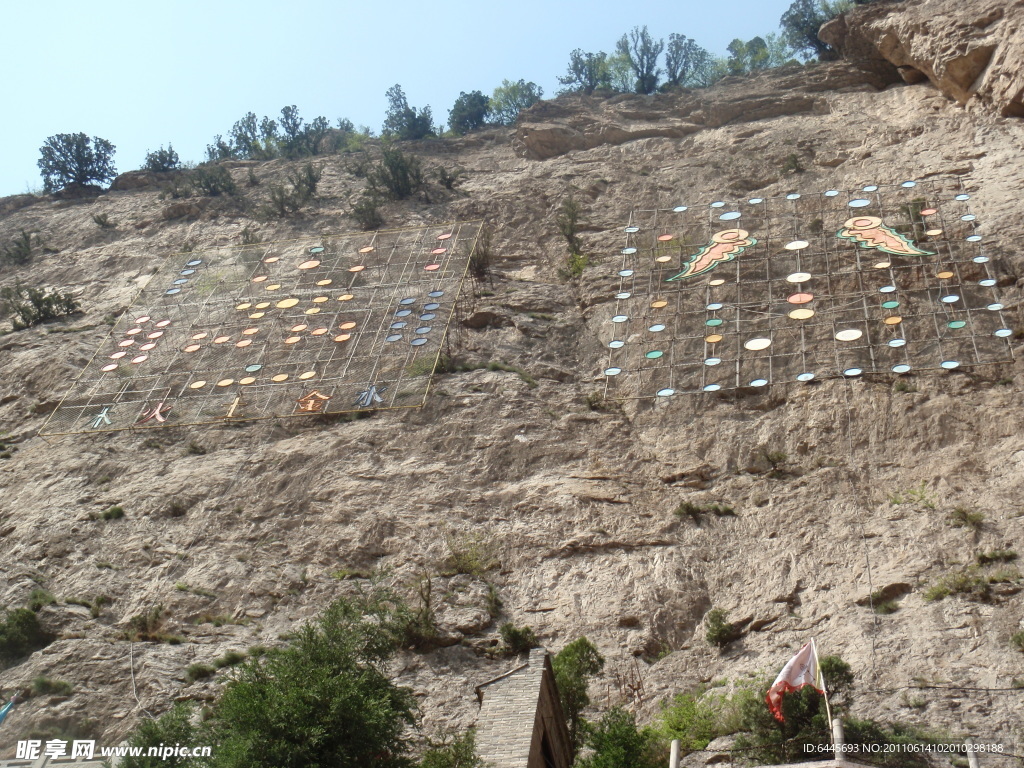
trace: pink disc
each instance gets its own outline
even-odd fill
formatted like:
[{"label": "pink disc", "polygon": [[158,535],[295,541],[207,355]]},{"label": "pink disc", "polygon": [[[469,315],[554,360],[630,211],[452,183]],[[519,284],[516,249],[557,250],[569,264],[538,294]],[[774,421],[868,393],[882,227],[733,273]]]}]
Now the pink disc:
[{"label": "pink disc", "polygon": [[432,255],[440,255],[446,253],[447,248],[437,248],[431,251]]},{"label": "pink disc", "polygon": [[126,331],[125,330],[125,335],[134,335],[139,333],[142,331],[141,327],[135,327]]},{"label": "pink disc", "polygon": [[156,339],[161,337],[165,333],[162,331],[155,331],[147,334],[147,338],[152,339]]},{"label": "pink disc", "polygon": [[149,315],[145,315],[139,317],[135,319],[135,322],[139,324],[143,324],[147,322],[151,319]]},{"label": "pink disc", "polygon": [[167,319],[157,322],[155,327],[162,328],[163,328],[171,324],[171,320]]},{"label": "pink disc", "polygon": [[792,304],[803,304],[808,303],[813,300],[814,296],[809,293],[797,293],[788,297],[787,301]]},{"label": "pink disc", "polygon": [[451,238],[453,234],[454,233],[447,233],[438,236],[437,239],[440,241],[446,240]]},{"label": "pink disc", "polygon": [[107,372],[112,371],[118,368],[118,365],[115,363],[111,364],[108,364],[102,367],[101,371]]},{"label": "pink disc", "polygon": [[135,342],[131,339],[127,339],[120,342],[119,342],[118,346],[123,347],[127,347],[133,345]]},{"label": "pink disc", "polygon": [[140,348],[141,351],[147,351],[151,350],[156,347],[156,342],[149,342],[142,345]]},{"label": "pink disc", "polygon": [[127,352],[123,350],[114,353],[109,356],[110,359],[119,359],[125,356]]},{"label": "pink disc", "polygon": [[435,271],[439,269],[440,268],[440,264],[428,264],[423,268],[427,271]]},{"label": "pink disc", "polygon": [[143,362],[148,359],[148,355],[143,354],[136,357],[131,360],[131,364],[139,364]]}]

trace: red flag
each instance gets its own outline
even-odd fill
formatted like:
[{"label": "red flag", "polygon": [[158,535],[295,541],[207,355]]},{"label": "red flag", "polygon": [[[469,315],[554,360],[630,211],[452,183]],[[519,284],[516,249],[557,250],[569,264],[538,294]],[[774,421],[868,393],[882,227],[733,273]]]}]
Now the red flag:
[{"label": "red flag", "polygon": [[782,710],[782,698],[785,693],[796,691],[807,685],[814,687],[819,693],[824,693],[824,681],[821,673],[813,639],[801,648],[793,658],[785,665],[766,695],[766,702],[770,711],[778,721],[784,722]]}]

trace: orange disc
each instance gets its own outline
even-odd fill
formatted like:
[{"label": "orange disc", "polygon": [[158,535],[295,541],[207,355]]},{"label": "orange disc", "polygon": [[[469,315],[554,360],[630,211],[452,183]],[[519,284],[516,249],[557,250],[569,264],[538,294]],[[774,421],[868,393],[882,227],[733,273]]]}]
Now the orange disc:
[{"label": "orange disc", "polygon": [[796,293],[787,298],[787,302],[794,304],[801,304],[808,303],[814,299],[813,294],[807,293]]}]

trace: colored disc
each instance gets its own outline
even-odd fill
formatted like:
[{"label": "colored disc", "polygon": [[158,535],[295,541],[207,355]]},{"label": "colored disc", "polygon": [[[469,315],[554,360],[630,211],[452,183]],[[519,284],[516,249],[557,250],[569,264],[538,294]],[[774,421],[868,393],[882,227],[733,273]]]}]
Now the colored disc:
[{"label": "colored disc", "polygon": [[341,334],[333,338],[335,342],[343,342],[347,341],[351,338],[351,334]]},{"label": "colored disc", "polygon": [[724,321],[720,318],[713,318],[705,321],[705,325],[711,327],[716,327],[722,325]]},{"label": "colored disc", "polygon": [[245,377],[239,380],[239,385],[249,385],[255,382],[257,380],[253,377],[249,376],[250,377]]},{"label": "colored disc", "polygon": [[662,397],[669,397],[675,394],[675,390],[671,388],[665,388],[658,390],[655,396]]},{"label": "colored disc", "polygon": [[899,307],[900,303],[901,302],[892,300],[893,301],[886,301],[881,304],[882,307],[886,309],[893,309]]},{"label": "colored disc", "polygon": [[655,257],[655,261],[659,263],[666,263],[671,261],[673,257],[666,255]]},{"label": "colored disc", "polygon": [[252,282],[257,283],[261,282],[265,282],[268,278],[268,276],[266,275],[261,275],[252,279]]},{"label": "colored disc", "polygon": [[244,335],[253,335],[259,332],[259,327],[251,327],[243,330],[242,333]]},{"label": "colored disc", "polygon": [[315,371],[308,371],[299,375],[299,380],[307,380],[316,376],[317,375]]},{"label": "colored disc", "polygon": [[318,286],[327,286],[332,284],[333,280],[329,279],[324,279],[316,282],[317,287]]},{"label": "colored disc", "polygon": [[801,304],[808,303],[814,299],[813,294],[807,293],[797,293],[787,297],[787,302],[793,304]]},{"label": "colored disc", "polygon": [[653,350],[645,353],[645,357],[649,359],[657,359],[663,357],[663,351],[659,350]]},{"label": "colored disc", "polygon": [[765,349],[771,345],[771,340],[767,338],[754,338],[744,342],[744,348],[749,350],[756,351]]},{"label": "colored disc", "polygon": [[329,297],[325,296],[320,296],[313,298],[312,302],[316,304],[323,303],[329,301]]},{"label": "colored disc", "polygon": [[705,342],[712,344],[720,342],[724,337],[720,334],[711,334],[705,337]]},{"label": "colored disc", "polygon": [[947,327],[951,329],[958,329],[962,328],[966,326],[966,321],[962,320],[955,320],[947,323]]},{"label": "colored disc", "polygon": [[663,300],[659,299],[651,303],[651,308],[662,308],[668,305],[668,300]]},{"label": "colored disc", "polygon": [[901,374],[907,373],[911,370],[911,366],[907,364],[898,364],[893,366],[891,370],[896,373]]},{"label": "colored disc", "polygon": [[350,272],[355,273],[363,271],[365,269],[365,265],[354,265],[347,270]]},{"label": "colored disc", "polygon": [[288,374],[278,374],[271,377],[271,381],[276,382],[281,382],[285,381],[289,378]]},{"label": "colored disc", "polygon": [[223,387],[229,386],[234,383],[234,379],[230,378],[226,378],[217,382],[216,386]]},{"label": "colored disc", "polygon": [[658,236],[658,241],[665,242],[673,240],[673,235],[669,234],[663,234]]},{"label": "colored disc", "polygon": [[355,297],[351,294],[345,294],[338,297],[338,301],[348,301],[353,299]]},{"label": "colored disc", "polygon": [[114,363],[105,365],[100,370],[104,372],[109,372],[114,370],[118,368],[118,364]]},{"label": "colored disc", "polygon": [[148,359],[148,355],[143,354],[136,357],[131,360],[131,364],[140,364]]},{"label": "colored disc", "polygon": [[230,340],[230,336],[217,336],[213,341],[217,344],[221,344],[226,342]]},{"label": "colored disc", "polygon": [[238,342],[234,345],[238,348],[242,348],[252,345],[252,339],[243,339]]},{"label": "colored disc", "polygon": [[858,329],[846,329],[838,332],[835,335],[836,340],[841,341],[853,341],[863,337],[863,332]]},{"label": "colored disc", "polygon": [[953,278],[954,274],[952,271],[944,271],[938,272],[936,276],[940,279],[948,279]]},{"label": "colored disc", "polygon": [[187,353],[191,353],[199,350],[202,347],[198,344],[191,344],[184,347],[183,351]]},{"label": "colored disc", "polygon": [[321,312],[321,309],[318,307],[313,307],[305,310],[304,314],[309,315],[317,314]]},{"label": "colored disc", "polygon": [[192,382],[189,386],[189,388],[194,389],[199,389],[205,386],[207,382],[204,380],[199,380]]},{"label": "colored disc", "polygon": [[884,324],[889,325],[896,325],[902,322],[902,317],[897,315],[898,316],[892,316],[888,317],[883,320]]},{"label": "colored disc", "polygon": [[800,283],[805,282],[811,279],[811,274],[806,272],[796,272],[791,274],[786,277],[786,281],[792,283]]},{"label": "colored disc", "polygon": [[722,359],[718,357],[710,357],[705,359],[704,364],[707,366],[714,366],[719,365],[722,361]]},{"label": "colored disc", "polygon": [[424,268],[425,271],[435,271],[439,269],[441,265],[436,263],[434,264],[427,264]]},{"label": "colored disc", "polygon": [[285,338],[284,343],[287,344],[294,344],[300,341],[302,337],[295,336]]},{"label": "colored disc", "polygon": [[801,308],[799,309],[795,309],[788,313],[789,317],[796,320],[807,320],[815,315],[815,311],[807,308]]},{"label": "colored disc", "polygon": [[720,278],[716,278],[709,281],[709,286],[718,286],[723,285],[726,281]]},{"label": "colored disc", "polygon": [[937,209],[933,208],[926,208],[919,211],[920,215],[924,216],[928,216],[933,215],[937,213]]},{"label": "colored disc", "polygon": [[453,234],[453,232],[449,232],[438,236],[437,239],[440,241],[447,240],[451,238]]},{"label": "colored disc", "polygon": [[279,308],[290,308],[295,306],[299,303],[299,299],[295,298],[289,298],[277,302],[276,307]]},{"label": "colored disc", "polygon": [[607,376],[613,376],[617,375],[621,373],[622,369],[617,367],[609,367],[604,370],[604,374]]},{"label": "colored disc", "polygon": [[359,249],[358,251],[360,254],[364,254],[372,252],[375,249],[371,246],[366,246],[364,247]]},{"label": "colored disc", "polygon": [[873,269],[886,269],[892,266],[890,261],[881,261],[873,264]]},{"label": "colored disc", "polygon": [[257,309],[265,309],[269,307],[270,307],[270,302],[261,302],[256,304],[255,307]]},{"label": "colored disc", "polygon": [[356,327],[357,323],[353,321],[347,321],[340,324],[339,327],[342,330],[347,330],[352,329]]},{"label": "colored disc", "polygon": [[270,291],[274,291],[278,290],[282,287],[281,284],[273,284],[265,286],[265,290]]},{"label": "colored disc", "polygon": [[328,333],[329,329],[324,327],[320,327],[311,331],[311,335],[318,336]]}]

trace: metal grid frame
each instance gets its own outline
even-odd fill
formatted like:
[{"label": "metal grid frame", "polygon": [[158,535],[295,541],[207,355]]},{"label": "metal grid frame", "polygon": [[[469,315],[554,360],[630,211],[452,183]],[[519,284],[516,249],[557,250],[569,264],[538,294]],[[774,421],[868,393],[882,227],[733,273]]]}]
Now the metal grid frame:
[{"label": "metal grid frame", "polygon": [[191,252],[171,256],[121,317],[42,429],[42,435],[139,429],[381,409],[422,406],[462,287],[482,222],[474,221],[411,228],[334,235]]},{"label": "metal grid frame", "polygon": [[[950,178],[782,196],[632,211],[616,276],[619,285],[598,332],[608,351],[603,368],[605,396],[617,400],[660,397],[883,372],[899,374],[1012,361],[1009,337],[1013,334],[1003,316],[991,254],[995,238],[981,233],[961,179]],[[890,254],[838,236],[845,224],[861,217],[877,217],[925,254]],[[740,227],[755,241],[738,255],[698,275],[670,282],[693,256],[712,243],[714,234]],[[791,316],[797,310],[811,310],[807,318]]]}]

